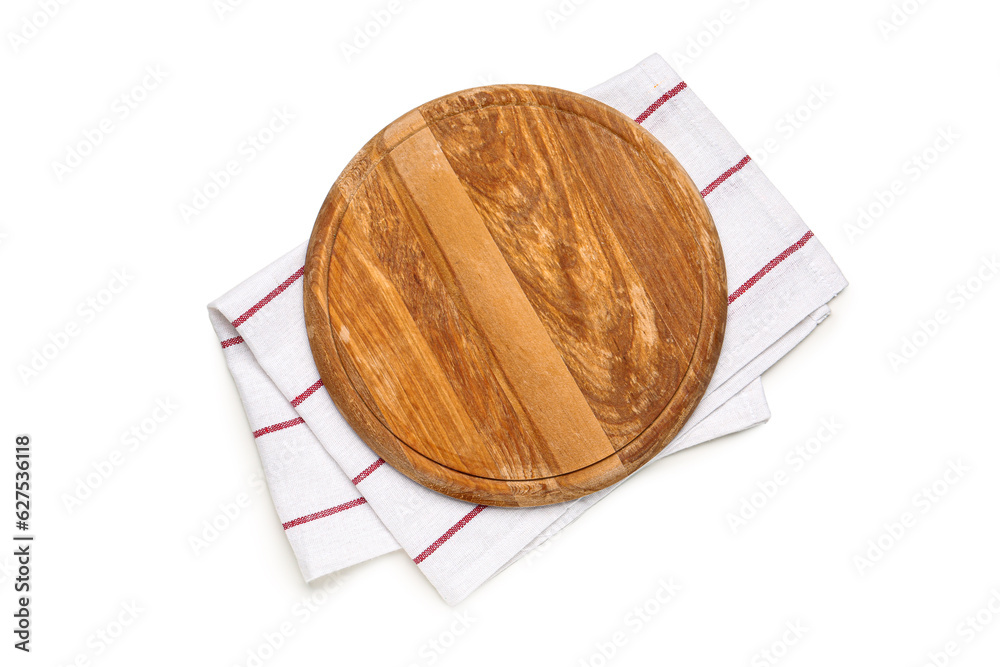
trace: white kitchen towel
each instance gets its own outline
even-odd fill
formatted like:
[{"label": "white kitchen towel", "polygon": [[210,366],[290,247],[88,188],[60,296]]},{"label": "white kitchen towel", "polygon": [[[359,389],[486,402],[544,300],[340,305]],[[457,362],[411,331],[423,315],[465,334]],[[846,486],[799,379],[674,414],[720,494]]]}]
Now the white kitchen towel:
[{"label": "white kitchen towel", "polygon": [[[308,345],[302,303],[302,278],[306,247],[303,243],[208,306],[255,436],[269,489],[305,579],[309,580],[401,546],[448,603],[458,603],[484,582],[575,519],[614,488],[563,504],[534,508],[502,508],[474,505],[446,497],[416,484],[387,465],[363,443],[340,416],[320,380]],[[828,303],[847,283],[819,241],[728,132],[661,57],[654,55],[622,74],[586,92],[635,119],[661,141],[685,167],[702,192],[716,223],[725,255],[730,294],[726,336],[720,361],[704,398],[678,437],[658,457],[763,422],[769,415],[758,376],[807,336],[829,313]]]}]

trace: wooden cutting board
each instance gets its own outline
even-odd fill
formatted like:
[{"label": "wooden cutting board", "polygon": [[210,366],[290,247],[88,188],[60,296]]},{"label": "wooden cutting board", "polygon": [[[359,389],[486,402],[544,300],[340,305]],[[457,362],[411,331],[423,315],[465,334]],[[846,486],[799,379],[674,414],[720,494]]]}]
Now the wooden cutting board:
[{"label": "wooden cutting board", "polygon": [[397,470],[429,488],[460,499],[489,505],[534,506],[570,500],[614,484],[651,459],[678,433],[704,393],[718,359],[726,322],[727,296],[723,256],[712,218],[697,188],[666,148],[632,119],[588,97],[551,88],[505,84],[469,90],[431,101],[398,119],[370,141],[344,170],[325,200],[311,236],[306,263],[305,313],[311,347],[324,383],[343,416],[372,449]]}]

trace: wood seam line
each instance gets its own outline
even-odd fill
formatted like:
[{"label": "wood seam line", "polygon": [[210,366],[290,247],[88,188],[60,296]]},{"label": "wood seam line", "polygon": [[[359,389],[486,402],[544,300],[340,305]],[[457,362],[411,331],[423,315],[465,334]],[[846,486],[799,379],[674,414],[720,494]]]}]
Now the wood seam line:
[{"label": "wood seam line", "polygon": [[[607,241],[614,247],[606,251],[617,260],[622,259],[622,272],[630,272],[635,284],[640,285],[649,297],[653,312],[658,324],[670,337],[674,344],[686,358],[687,363],[681,370],[678,377],[678,385],[673,393],[663,399],[659,414],[669,408],[678,392],[690,366],[697,348],[697,338],[690,345],[681,337],[677,336],[668,324],[666,316],[662,312],[657,299],[653,297],[646,279],[629,253],[616,230],[617,222],[609,221],[604,227]],[[631,151],[638,152],[628,137],[623,137],[610,131],[606,126],[583,118],[600,131],[608,131]],[[642,437],[654,423],[652,422],[627,441],[615,444],[616,451],[620,451]],[[553,173],[563,193],[573,190],[565,173]],[[548,137],[543,136],[539,139],[549,152],[555,152]],[[594,203],[599,199],[590,189],[586,188],[588,195]],[[565,113],[559,110],[535,108],[543,112]],[[553,133],[559,132],[559,139],[565,138],[557,123]],[[600,237],[599,224],[595,228],[595,233]],[[643,197],[649,202],[648,196],[644,192]],[[655,172],[660,176],[659,167]]]},{"label": "wood seam line", "polygon": [[502,368],[528,412],[533,414],[547,446],[565,463],[567,472],[592,464],[595,459],[616,455],[614,448],[494,241],[481,217],[429,128],[425,127],[397,146],[390,157],[404,185],[418,207],[424,210],[429,232],[461,289],[475,321],[493,348]]},{"label": "wood seam line", "polygon": [[[399,435],[399,431],[382,411],[374,394],[363,379],[356,366],[334,321],[339,319],[332,304],[337,301],[329,291],[333,284],[330,278],[335,266],[334,256],[336,241],[330,244],[330,258],[326,280],[328,289],[325,298],[328,324],[335,350],[348,381],[353,387],[361,402],[394,440],[398,455],[412,461],[412,456],[416,455],[461,475],[469,474],[440,463],[426,452],[414,448],[414,443]],[[350,202],[365,190],[368,180],[387,156],[383,155],[374,162],[359,181],[346,204],[335,237],[339,231],[344,230],[345,240],[368,255],[368,269],[377,273],[387,282],[389,277],[382,275],[366,243],[362,243],[366,250],[358,248],[358,241],[345,231],[352,212]],[[414,127],[423,127],[423,119],[417,110],[401,118],[384,130],[383,140],[391,144],[403,141],[414,132]],[[485,451],[498,474],[507,469],[487,444],[472,419],[452,394],[454,406],[459,412],[454,416],[469,423],[479,445],[477,449],[481,456]],[[443,374],[440,361],[430,348],[425,346],[436,371]],[[406,307],[405,309],[420,343],[427,343]],[[397,290],[393,289],[398,301],[405,306],[405,302]],[[451,386],[446,389],[451,394]]]},{"label": "wood seam line", "polygon": [[[486,338],[485,332],[478,326],[449,266],[441,251],[437,246],[425,223],[420,222],[411,226],[419,246],[432,266],[446,293],[451,298],[458,314],[483,341],[483,351],[489,361],[488,366],[482,370],[491,374],[504,398],[525,431],[525,435],[532,440],[528,443],[522,443],[521,447],[531,447],[531,443],[540,443],[546,441],[537,425],[520,400],[510,380],[504,372],[496,352]],[[551,453],[541,448],[510,450],[498,449],[493,455],[499,468],[506,470],[512,479],[530,480],[550,477],[557,474],[558,466],[554,466]],[[408,191],[403,187],[389,188],[388,192],[400,210],[412,209],[414,217],[423,215],[414,201],[410,200]],[[402,184],[402,179],[390,159],[381,169],[392,173],[391,179],[395,183]],[[442,350],[434,350],[442,368],[445,363],[440,357]],[[448,468],[459,474],[467,474],[460,471]],[[482,437],[486,442],[486,434],[481,432]]]},{"label": "wood seam line", "polygon": [[[413,224],[413,230],[424,253],[436,269],[445,289],[453,299],[455,307],[485,341],[485,350],[493,362],[491,370],[503,393],[516,415],[535,442],[544,443],[546,439],[536,420],[518,395],[513,382],[500,362],[496,349],[489,341],[486,334],[477,322],[450,266],[437,245],[426,223]],[[529,453],[512,451],[503,453],[504,458],[519,462],[522,468],[518,480],[527,481],[553,478],[565,473],[551,451],[539,446]],[[426,120],[419,109],[405,116],[386,132],[393,149],[411,137],[420,129],[428,127]],[[396,201],[398,207],[418,209],[413,213],[417,216],[423,215],[411,197],[409,202]],[[396,182],[402,183],[403,179],[390,158],[385,169],[391,169]],[[401,197],[410,197],[404,186],[403,191],[398,193]]]},{"label": "wood seam line", "polygon": [[[520,475],[550,475],[550,469],[545,462],[527,470],[523,463],[528,460],[516,452],[512,454],[493,444],[487,437],[487,432],[480,428],[479,421],[472,416],[454,393],[450,384],[447,391],[454,397],[454,401],[471,422],[477,433],[480,449],[487,452],[494,465],[498,479]],[[423,345],[433,357],[435,366],[441,371],[442,377],[447,378],[446,364],[439,349],[430,344],[427,333],[423,331],[417,321],[418,317],[407,302],[398,286],[394,286],[392,292],[406,310]],[[537,441],[543,441],[530,420],[519,411],[523,409],[505,377],[497,373],[497,362],[491,348],[488,344],[483,347],[492,360],[492,365],[487,368],[497,380],[505,397],[525,425],[532,428],[531,435]],[[395,206],[401,210],[414,209],[414,215],[420,216],[419,208],[412,202],[391,160],[379,168],[399,187],[387,187],[387,195],[393,198]],[[412,452],[443,468],[463,476],[478,477],[450,463],[433,458],[425,451],[399,435],[399,430],[386,427],[404,446],[409,460],[413,462]],[[419,246],[426,253],[429,246],[437,255],[427,254],[430,264],[435,267],[444,266],[446,261],[440,255],[440,251],[427,236],[422,224],[414,224],[412,230]],[[478,331],[462,299],[457,299],[455,304],[459,311],[459,317],[463,317]],[[438,276],[447,294],[454,297],[457,290],[454,286],[449,287],[448,276],[442,276],[438,267]],[[352,213],[350,208],[344,217],[345,222]],[[393,279],[385,275],[390,284],[395,285]],[[371,194],[365,193],[365,198],[372,199]],[[370,244],[365,243],[370,252]],[[386,274],[380,267],[380,273]]]},{"label": "wood seam line", "polygon": [[[476,322],[448,264],[430,233],[426,223],[418,222],[412,225],[412,230],[422,251],[435,269],[445,291],[453,300],[460,317],[465,318],[484,340],[484,350],[491,361],[489,368],[501,391],[533,442],[545,442],[544,438],[536,424],[521,402],[500,364],[495,351]],[[400,210],[411,210],[415,221],[422,217],[422,211],[410,195],[390,156],[397,146],[406,141],[418,131],[428,127],[420,109],[416,109],[402,117],[384,131],[385,141],[389,148],[381,168],[391,175],[390,180],[402,187],[391,187],[386,190]],[[508,477],[529,480],[539,477],[546,478],[560,474],[550,453],[539,447],[533,453],[522,451],[505,451],[490,443],[480,430],[480,440],[487,446],[498,469],[504,471]],[[431,458],[396,436],[406,446],[407,456],[413,464],[412,456],[419,456],[431,463],[459,475],[478,477]],[[445,364],[439,357],[441,351],[433,351],[442,369]],[[491,479],[502,480],[500,475]],[[377,172],[378,166],[372,172]]]},{"label": "wood seam line", "polygon": [[[467,443],[475,447],[476,459],[483,465],[490,461],[497,473],[502,473],[505,469],[501,462],[497,461],[492,450],[482,438],[473,420],[455,394],[451,385],[444,380],[446,376],[436,355],[430,347],[408,310],[402,297],[382,271],[366,239],[353,235],[346,227],[342,227],[338,235],[338,242],[348,245],[364,263],[360,270],[365,271],[368,279],[377,282],[381,291],[396,306],[388,306],[403,317],[413,345],[417,346],[423,369],[435,376],[430,384],[439,388],[440,405],[450,408],[454,426],[461,429],[460,433],[468,437]],[[412,450],[418,443],[400,434],[409,431],[416,436],[420,436],[420,429],[414,429],[413,424],[401,423],[378,405],[377,394],[382,393],[377,388],[370,394],[385,417],[387,426],[396,439]],[[432,437],[419,439],[430,447],[432,458],[436,458],[448,450],[436,450]],[[330,313],[337,320],[334,324],[346,324],[340,321],[340,313],[335,306]],[[360,337],[362,332],[356,332],[349,342],[339,339],[347,347],[355,342],[355,337]],[[373,388],[366,385],[370,393]],[[420,452],[427,457],[427,452]]]}]

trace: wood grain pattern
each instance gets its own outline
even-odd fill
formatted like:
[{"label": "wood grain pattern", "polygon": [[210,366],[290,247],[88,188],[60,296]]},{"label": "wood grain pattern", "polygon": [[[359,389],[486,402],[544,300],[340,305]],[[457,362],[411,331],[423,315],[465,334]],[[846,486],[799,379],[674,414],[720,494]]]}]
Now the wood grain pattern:
[{"label": "wood grain pattern", "polygon": [[368,444],[392,466],[426,486],[461,499],[493,505],[530,506],[570,500],[618,481],[654,456],[676,435],[705,391],[721,349],[726,313],[725,269],[716,231],[699,192],[668,151],[640,126],[610,107],[574,93],[533,86],[490,86],[439,98],[405,115],[374,137],[335,182],[318,216],[307,255],[305,307],[310,343],[325,384],[343,416]]}]

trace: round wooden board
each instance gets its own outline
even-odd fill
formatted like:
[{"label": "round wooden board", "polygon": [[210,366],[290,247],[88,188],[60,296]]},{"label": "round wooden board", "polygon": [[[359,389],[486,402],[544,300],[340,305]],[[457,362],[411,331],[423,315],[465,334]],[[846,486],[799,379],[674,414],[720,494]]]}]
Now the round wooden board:
[{"label": "round wooden board", "polygon": [[703,395],[718,359],[725,327],[727,303],[725,267],[714,223],[697,188],[666,148],[630,118],[590,98],[552,88],[504,84],[468,90],[427,103],[389,125],[363,148],[337,180],[322,206],[310,240],[306,264],[305,315],[311,347],[325,385],[343,416],[364,441],[391,466],[423,485],[450,496],[487,505],[532,506],[571,500],[616,483],[651,459],[677,434]]}]

